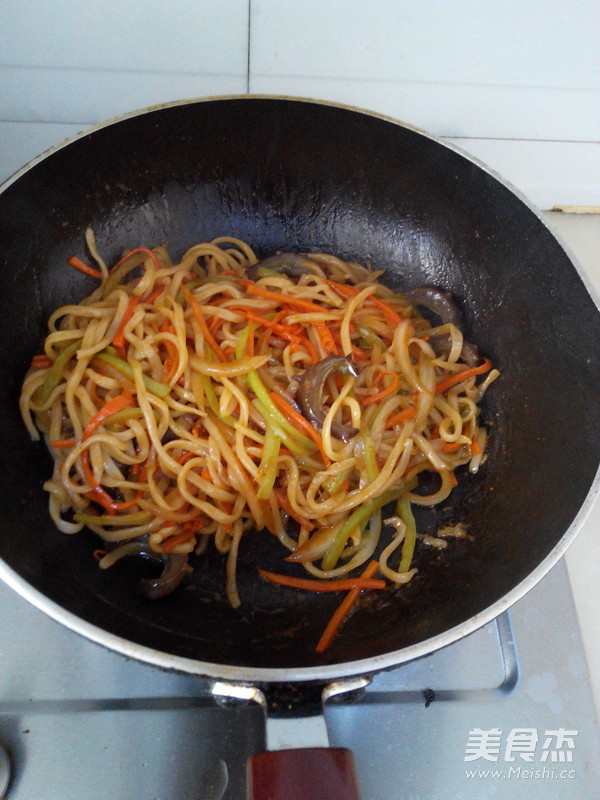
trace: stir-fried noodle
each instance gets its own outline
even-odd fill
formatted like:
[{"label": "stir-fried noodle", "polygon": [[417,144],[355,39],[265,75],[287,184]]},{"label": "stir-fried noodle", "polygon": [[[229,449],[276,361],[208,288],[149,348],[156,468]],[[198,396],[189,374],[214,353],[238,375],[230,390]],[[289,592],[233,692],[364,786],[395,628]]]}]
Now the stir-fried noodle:
[{"label": "stir-fried noodle", "polygon": [[[109,271],[96,250],[93,234],[87,231],[88,246],[96,267],[72,258],[69,263],[100,280],[97,288],[78,304],[61,307],[51,316],[43,354],[35,356],[22,388],[21,413],[33,439],[43,434],[54,457],[54,475],[45,483],[52,520],[60,530],[73,535],[87,525],[103,539],[106,550],[99,565],[106,568],[125,555],[138,553],[164,562],[163,576],[142,586],[151,598],[167,594],[190,569],[188,556],[201,553],[210,541],[227,556],[225,586],[230,603],[237,607],[236,560],[244,532],[252,529],[277,536],[291,561],[301,564],[313,579],[342,579],[372,559],[381,536],[383,506],[395,501],[396,511],[389,521],[393,534],[378,557],[380,575],[397,585],[408,582],[414,574],[415,527],[411,504],[431,506],[445,501],[458,481],[454,470],[462,464],[475,473],[485,457],[487,433],[478,421],[478,399],[499,373],[464,340],[449,298],[433,289],[416,290],[414,304],[377,281],[381,274],[324,253],[278,255],[259,263],[249,245],[228,236],[194,246],[174,265],[164,247],[131,250]],[[440,487],[427,497],[415,492],[422,471],[437,472]],[[443,317],[434,328],[416,308],[427,305]]]}]

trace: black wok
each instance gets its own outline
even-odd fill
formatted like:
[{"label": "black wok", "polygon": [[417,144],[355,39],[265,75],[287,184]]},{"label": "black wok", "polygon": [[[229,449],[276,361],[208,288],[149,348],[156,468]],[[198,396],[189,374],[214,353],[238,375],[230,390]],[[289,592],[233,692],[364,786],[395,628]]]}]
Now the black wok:
[{"label": "black wok", "polygon": [[[2,363],[0,572],[17,590],[69,626],[121,652],[158,664],[215,678],[264,682],[328,680],[392,666],[445,645],[494,617],[531,587],[563,553],[589,506],[600,450],[600,407],[598,403],[600,316],[569,256],[536,211],[503,182],[473,160],[421,132],[386,119],[342,107],[284,99],[247,97],[186,103],[142,112],[95,129],[36,161],[6,184],[0,197],[0,263],[3,297],[0,333]],[[408,586],[362,605],[323,657],[312,649],[339,598],[278,589],[258,579],[256,564],[280,569],[282,553],[274,538],[252,533],[244,539],[240,560],[241,609],[231,611],[223,594],[223,558],[214,552],[202,558],[188,584],[160,602],[150,603],[134,592],[139,565],[122,562],[108,572],[100,571],[90,553],[98,543],[90,533],[69,537],[53,529],[41,485],[51,468],[43,445],[30,443],[17,411],[20,383],[33,353],[38,352],[48,316],[57,306],[80,299],[95,283],[66,266],[69,255],[86,256],[82,235],[87,225],[94,227],[100,251],[110,263],[126,248],[167,243],[176,256],[193,243],[229,233],[249,241],[261,256],[277,251],[317,248],[386,269],[385,282],[401,289],[429,282],[452,293],[465,314],[467,336],[503,373],[483,404],[491,441],[488,461],[478,475],[464,478],[444,509],[421,514],[420,527],[432,533],[442,523],[464,521],[471,540],[455,542],[440,554],[423,548],[418,552],[419,573]]]}]

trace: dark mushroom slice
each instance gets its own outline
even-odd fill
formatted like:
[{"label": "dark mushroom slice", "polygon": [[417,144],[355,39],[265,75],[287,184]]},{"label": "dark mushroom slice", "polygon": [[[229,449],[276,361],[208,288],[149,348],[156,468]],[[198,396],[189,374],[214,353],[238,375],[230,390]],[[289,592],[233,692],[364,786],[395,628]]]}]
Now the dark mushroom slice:
[{"label": "dark mushroom slice", "polygon": [[[451,349],[451,337],[447,334],[435,334],[430,337],[429,342],[437,356],[450,354]],[[480,360],[477,346],[469,342],[463,340],[463,344],[461,352],[461,357],[469,367],[478,365]]]},{"label": "dark mushroom slice", "polygon": [[185,575],[189,574],[192,570],[188,563],[188,554],[161,554],[161,558],[163,562],[163,570],[160,576],[155,579],[143,579],[138,582],[138,589],[143,595],[152,600],[162,598],[169,594],[178,587]]},{"label": "dark mushroom slice", "polygon": [[290,277],[300,277],[305,274],[312,274],[313,270],[307,266],[307,262],[311,262],[310,257],[304,254],[292,253],[281,253],[269,257],[248,268],[247,272],[251,279],[255,280],[259,277],[258,270],[262,268],[281,273]]},{"label": "dark mushroom slice", "polygon": [[[462,315],[450,294],[432,286],[425,285],[404,292],[404,296],[414,305],[426,308],[438,316],[444,324],[452,324],[460,328],[462,321]],[[448,333],[431,336],[430,343],[437,355],[445,355],[450,352],[451,342]],[[464,340],[461,355],[462,359],[470,366],[476,365],[479,361],[479,357],[477,347]]]},{"label": "dark mushroom slice", "polygon": [[[322,394],[325,382],[332,373],[339,372],[358,377],[359,372],[355,364],[348,357],[338,356],[329,356],[316,364],[304,373],[300,380],[297,396],[297,400],[303,414],[317,429],[321,430],[327,414],[323,404]],[[331,432],[334,437],[346,441],[358,434],[358,430],[354,428],[333,422],[331,426]]]},{"label": "dark mushroom slice", "polygon": [[[159,577],[154,579],[141,579],[138,583],[138,589],[143,595],[152,600],[164,597],[177,588],[184,577],[193,571],[188,562],[188,554],[163,554],[155,552],[151,547],[148,540],[148,534],[137,540],[125,543],[112,548],[115,552],[115,560],[131,556],[139,556],[158,564],[162,563],[163,569]],[[113,543],[106,543],[109,547]]]},{"label": "dark mushroom slice", "polygon": [[404,292],[404,296],[414,305],[425,307],[439,316],[444,324],[452,324],[460,328],[462,320],[461,312],[455,304],[451,295],[435,287],[424,285],[408,291]]}]

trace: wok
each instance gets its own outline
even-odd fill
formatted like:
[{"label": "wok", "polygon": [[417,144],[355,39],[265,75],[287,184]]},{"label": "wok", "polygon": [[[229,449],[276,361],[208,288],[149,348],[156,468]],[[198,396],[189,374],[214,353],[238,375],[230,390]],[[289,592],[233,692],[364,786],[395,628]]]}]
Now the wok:
[{"label": "wok", "polygon": [[[492,619],[534,585],[562,555],[590,506],[600,450],[600,408],[598,401],[600,315],[568,253],[527,201],[477,161],[411,126],[344,107],[290,99],[247,97],[188,102],[143,111],[97,127],[39,158],[8,182],[0,195],[0,264],[3,298],[0,320],[1,384],[0,573],[11,586],[61,622],[99,643],[144,661],[217,680],[259,684],[321,684],[394,666],[450,643]],[[134,592],[140,565],[129,559],[102,573],[90,553],[98,544],[92,533],[68,537],[53,529],[41,485],[51,468],[44,445],[31,443],[17,413],[20,384],[32,355],[39,350],[48,316],[57,306],[78,301],[95,283],[65,265],[69,255],[86,256],[82,232],[92,225],[100,251],[110,264],[127,248],[167,243],[176,257],[195,242],[230,233],[250,242],[261,256],[284,250],[321,249],[386,270],[384,281],[398,290],[426,283],[451,291],[464,314],[467,336],[503,373],[484,399],[483,413],[490,432],[489,458],[477,476],[465,476],[443,509],[421,513],[420,529],[432,533],[443,523],[465,522],[471,540],[454,542],[441,553],[421,547],[417,553],[419,572],[408,586],[363,603],[326,653],[318,657],[312,649],[339,598],[279,589],[257,578],[256,564],[280,570],[282,553],[275,538],[251,532],[244,539],[238,564],[242,607],[234,612],[223,597],[223,557],[213,552],[201,558],[191,579],[165,600],[150,603]]]}]

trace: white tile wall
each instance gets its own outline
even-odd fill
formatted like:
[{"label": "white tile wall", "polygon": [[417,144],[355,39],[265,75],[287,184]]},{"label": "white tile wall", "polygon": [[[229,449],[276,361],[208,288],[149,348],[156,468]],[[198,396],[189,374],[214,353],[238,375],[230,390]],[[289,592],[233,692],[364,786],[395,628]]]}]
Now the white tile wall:
[{"label": "white tile wall", "polygon": [[327,0],[127,0],[0,0],[0,180],[55,141],[91,124],[146,105],[199,96],[253,92],[315,97],[362,106],[407,121],[452,141],[486,161],[544,208],[560,205],[600,205],[600,3],[594,0],[565,3],[551,0]]},{"label": "white tile wall", "polygon": [[450,3],[445,0],[331,0],[327,4],[314,0],[251,0],[250,91],[260,93],[286,93],[354,104],[396,117],[451,140],[489,163],[543,208],[562,204],[600,206],[600,3],[583,0],[565,4],[549,0],[456,0]]}]

